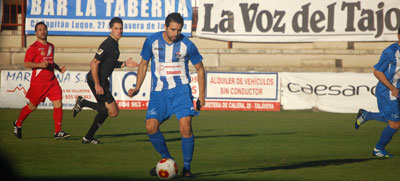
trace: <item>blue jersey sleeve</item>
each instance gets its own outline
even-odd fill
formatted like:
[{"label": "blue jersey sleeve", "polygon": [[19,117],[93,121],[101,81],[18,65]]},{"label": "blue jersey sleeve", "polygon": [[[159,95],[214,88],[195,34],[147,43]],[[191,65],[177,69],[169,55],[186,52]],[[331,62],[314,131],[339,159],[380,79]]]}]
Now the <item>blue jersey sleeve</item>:
[{"label": "blue jersey sleeve", "polygon": [[189,44],[188,50],[189,54],[189,58],[193,66],[194,65],[195,65],[201,62],[202,62],[203,58],[200,54],[196,46],[191,42]]},{"label": "blue jersey sleeve", "polygon": [[152,50],[152,43],[150,39],[148,38],[147,37],[142,48],[141,53],[142,54],[140,54],[143,59],[149,61],[150,59],[153,55]]},{"label": "blue jersey sleeve", "polygon": [[373,67],[377,70],[381,72],[384,72],[388,66],[390,62],[390,60],[391,52],[387,49],[383,51],[380,58],[378,62],[378,63]]}]

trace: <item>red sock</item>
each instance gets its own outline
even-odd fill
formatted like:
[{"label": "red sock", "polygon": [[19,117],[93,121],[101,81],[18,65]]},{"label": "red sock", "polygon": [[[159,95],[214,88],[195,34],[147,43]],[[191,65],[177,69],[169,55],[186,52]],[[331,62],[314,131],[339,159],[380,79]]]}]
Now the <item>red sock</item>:
[{"label": "red sock", "polygon": [[53,111],[53,116],[55,128],[55,133],[59,132],[60,131],[61,131],[62,120],[63,116],[63,112],[62,108],[54,108]]},{"label": "red sock", "polygon": [[22,127],[23,120],[24,121],[28,116],[28,115],[33,111],[29,109],[28,105],[27,105],[25,106],[21,109],[21,110],[18,118],[16,122],[16,124],[18,127]]}]

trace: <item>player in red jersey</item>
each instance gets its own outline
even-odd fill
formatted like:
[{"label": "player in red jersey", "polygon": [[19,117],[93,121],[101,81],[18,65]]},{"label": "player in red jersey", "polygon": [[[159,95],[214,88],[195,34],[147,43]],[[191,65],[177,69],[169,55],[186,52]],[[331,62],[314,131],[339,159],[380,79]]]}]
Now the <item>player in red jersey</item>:
[{"label": "player in red jersey", "polygon": [[24,67],[32,69],[32,73],[30,87],[25,97],[30,101],[27,105],[23,107],[17,120],[13,123],[15,136],[20,140],[22,137],[22,124],[29,114],[35,110],[40,103],[45,101],[46,97],[52,102],[54,108],[53,111],[53,116],[55,128],[54,139],[64,139],[70,137],[70,134],[61,131],[61,127],[63,114],[62,105],[62,92],[58,81],[54,73],[54,68],[62,73],[66,71],[66,67],[59,67],[54,61],[54,45],[46,41],[48,33],[47,26],[42,22],[40,22],[35,25],[35,33],[37,40],[28,49],[25,56]]}]

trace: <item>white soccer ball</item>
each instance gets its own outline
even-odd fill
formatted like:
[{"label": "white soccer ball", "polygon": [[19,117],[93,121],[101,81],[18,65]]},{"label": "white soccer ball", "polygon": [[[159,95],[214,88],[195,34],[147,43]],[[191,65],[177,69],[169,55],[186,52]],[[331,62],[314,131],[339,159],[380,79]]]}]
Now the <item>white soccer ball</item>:
[{"label": "white soccer ball", "polygon": [[178,168],[176,163],[173,159],[165,158],[164,158],[157,163],[156,168],[156,172],[158,177],[162,179],[170,179],[176,176],[178,172]]}]

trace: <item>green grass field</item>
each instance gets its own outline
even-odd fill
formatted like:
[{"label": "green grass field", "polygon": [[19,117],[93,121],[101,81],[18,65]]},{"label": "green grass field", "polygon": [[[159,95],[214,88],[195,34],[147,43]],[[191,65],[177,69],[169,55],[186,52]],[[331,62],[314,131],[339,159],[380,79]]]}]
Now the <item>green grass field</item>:
[{"label": "green grass field", "polygon": [[[193,127],[196,139],[192,170],[198,180],[398,180],[400,176],[400,134],[396,134],[386,149],[396,157],[389,159],[379,159],[371,156],[372,150],[386,124],[374,121],[364,124],[356,132],[353,123],[356,114],[340,114],[304,111],[260,112],[220,111],[202,111],[200,116],[193,119]],[[56,140],[52,139],[54,127],[51,110],[38,110],[32,113],[24,123],[22,140],[17,140],[13,134],[12,120],[17,118],[19,109],[0,109],[0,148],[3,158],[9,162],[14,172],[21,178],[43,180],[49,179],[74,180],[134,180],[157,179],[148,175],[149,170],[155,166],[160,157],[148,140],[144,125],[145,111],[121,111],[117,118],[109,118],[97,133],[97,138],[105,144],[99,145],[83,145],[80,140],[86,133],[95,115],[95,111],[83,111],[73,120],[71,111],[64,111],[63,130],[72,134],[69,140]],[[175,116],[160,127],[166,139],[168,147],[181,169],[183,164],[180,146],[180,134]]]}]

